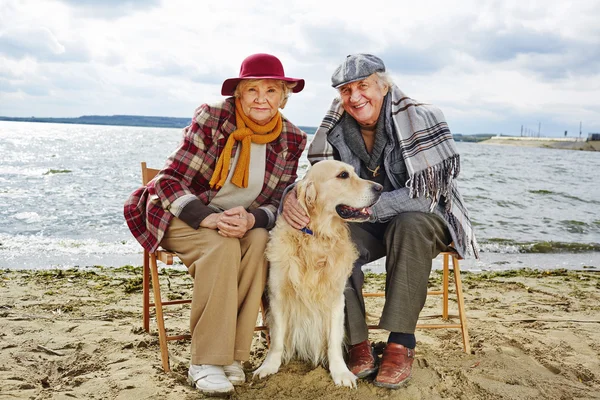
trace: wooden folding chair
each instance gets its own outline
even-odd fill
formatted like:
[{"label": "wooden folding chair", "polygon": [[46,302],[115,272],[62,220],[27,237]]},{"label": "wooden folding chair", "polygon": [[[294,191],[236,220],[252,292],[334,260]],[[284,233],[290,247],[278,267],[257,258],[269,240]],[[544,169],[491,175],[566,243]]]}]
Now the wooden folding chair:
[{"label": "wooden folding chair", "polygon": [[[460,274],[459,261],[460,256],[455,252],[442,252],[443,260],[443,268],[442,289],[428,291],[428,296],[435,295],[443,295],[442,308],[442,314],[437,316],[430,317],[441,317],[444,321],[449,321],[449,317],[456,317],[455,315],[450,316],[448,311],[449,291],[449,258],[452,257],[452,261],[454,276],[455,292],[458,308],[458,313],[459,323],[449,323],[435,324],[431,323],[417,324],[417,328],[424,329],[460,329],[462,334],[463,346],[465,352],[470,354],[470,342],[467,327],[467,322]],[[363,292],[363,297],[385,297],[385,292]],[[379,325],[369,325],[369,329],[380,329]]]},{"label": "wooden folding chair", "polygon": [[[167,335],[165,327],[163,312],[163,306],[181,304],[191,303],[191,299],[175,300],[162,301],[158,265],[158,260],[166,265],[174,265],[174,259],[178,256],[174,253],[161,248],[151,253],[144,249],[143,270],[143,327],[146,332],[150,332],[149,324],[150,320],[150,308],[154,306],[156,317],[163,370],[166,372],[170,372],[169,357],[167,341],[191,339],[191,335]],[[160,170],[147,167],[146,162],[141,162],[142,178],[142,184],[145,185],[157,175]],[[265,306],[261,301],[261,313],[263,324],[255,327],[255,331],[267,331]],[[150,303],[150,280],[152,284],[154,303]]]}]

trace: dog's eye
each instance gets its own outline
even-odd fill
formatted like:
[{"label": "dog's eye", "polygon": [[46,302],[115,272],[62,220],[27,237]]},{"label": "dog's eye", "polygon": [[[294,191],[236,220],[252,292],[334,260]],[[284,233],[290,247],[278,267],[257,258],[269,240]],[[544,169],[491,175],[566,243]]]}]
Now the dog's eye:
[{"label": "dog's eye", "polygon": [[350,175],[349,174],[347,171],[344,171],[340,173],[337,176],[338,178],[345,179],[349,178]]}]

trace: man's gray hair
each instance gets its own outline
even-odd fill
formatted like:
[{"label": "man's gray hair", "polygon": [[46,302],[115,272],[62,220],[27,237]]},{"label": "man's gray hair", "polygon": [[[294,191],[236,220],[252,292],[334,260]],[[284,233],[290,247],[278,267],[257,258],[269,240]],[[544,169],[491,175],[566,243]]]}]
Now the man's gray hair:
[{"label": "man's gray hair", "polygon": [[393,80],[388,72],[383,72],[379,71],[374,73],[376,75],[378,79],[378,83],[382,89],[383,89],[387,87],[388,91],[394,84]]}]

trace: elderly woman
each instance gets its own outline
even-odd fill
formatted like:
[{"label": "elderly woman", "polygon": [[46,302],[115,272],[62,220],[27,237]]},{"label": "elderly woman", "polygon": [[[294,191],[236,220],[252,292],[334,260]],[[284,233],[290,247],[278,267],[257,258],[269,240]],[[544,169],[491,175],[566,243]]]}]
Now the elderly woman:
[{"label": "elderly woman", "polygon": [[306,143],[306,134],[279,113],[285,105],[290,94],[301,92],[305,80],[286,77],[280,60],[270,54],[254,54],[244,59],[238,77],[225,80],[222,86],[222,95],[231,96],[215,105],[203,104],[196,110],[192,122],[183,130],[183,140],[154,180],[134,192],[126,202],[124,214],[131,232],[146,250],[154,251],[159,245],[176,253],[187,267],[194,280],[190,325],[192,336],[189,381],[204,394],[225,394],[233,391],[233,385],[245,382],[245,375],[240,362],[248,359],[253,333],[266,280],[267,264],[264,255],[269,229],[274,226],[277,210],[284,189],[296,180],[298,162]]},{"label": "elderly woman", "polygon": [[[383,184],[383,192],[378,202],[373,206],[370,221],[350,225],[352,238],[360,254],[345,290],[346,332],[349,344],[348,367],[360,379],[377,373],[373,384],[382,387],[397,389],[410,380],[416,347],[415,328],[426,299],[428,280],[433,260],[440,252],[449,250],[451,243],[462,257],[471,252],[477,256],[478,249],[468,214],[455,181],[460,169],[460,159],[442,112],[434,106],[421,103],[407,96],[392,82],[381,59],[371,54],[354,54],[348,56],[332,75],[331,81],[339,96],[334,100],[309,148],[308,159],[312,163],[325,159],[337,159],[352,165],[360,177]],[[386,297],[379,326],[391,332],[380,363],[375,359],[369,339],[362,288],[365,281],[361,266],[386,256]],[[298,206],[295,195],[290,195],[284,203],[283,216],[292,226],[300,229],[310,222],[302,208]]]}]

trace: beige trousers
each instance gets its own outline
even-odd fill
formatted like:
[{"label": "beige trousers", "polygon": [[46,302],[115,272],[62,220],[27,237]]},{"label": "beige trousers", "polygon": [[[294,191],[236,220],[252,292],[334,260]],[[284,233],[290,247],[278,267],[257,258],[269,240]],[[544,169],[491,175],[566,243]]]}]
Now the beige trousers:
[{"label": "beige trousers", "polygon": [[264,255],[268,237],[267,229],[259,228],[251,230],[241,239],[221,237],[216,230],[204,228],[195,230],[179,219],[174,217],[161,243],[163,247],[176,253],[187,267],[194,281],[190,320],[190,330],[192,334],[191,351],[191,363],[195,365],[201,364],[230,365],[234,360],[243,361],[248,359],[262,294],[266,284],[267,262]]}]

